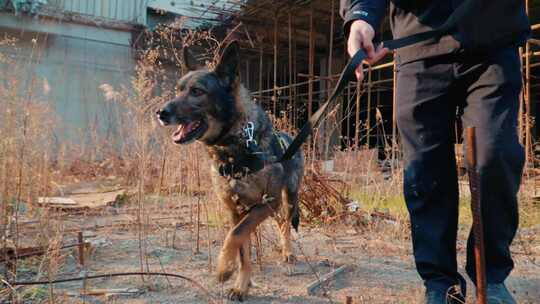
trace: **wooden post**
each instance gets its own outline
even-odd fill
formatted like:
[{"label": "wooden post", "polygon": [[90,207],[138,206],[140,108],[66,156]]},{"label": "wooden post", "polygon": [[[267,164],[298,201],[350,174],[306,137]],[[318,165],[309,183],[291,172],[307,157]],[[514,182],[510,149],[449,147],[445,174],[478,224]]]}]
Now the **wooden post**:
[{"label": "wooden post", "polygon": [[83,233],[84,232],[80,231],[78,233],[78,252],[79,264],[81,267],[85,265],[85,245],[84,240]]},{"label": "wooden post", "polygon": [[17,267],[17,259],[16,252],[15,248],[12,248],[4,247],[5,270],[5,278],[9,281],[14,281],[16,277]]}]

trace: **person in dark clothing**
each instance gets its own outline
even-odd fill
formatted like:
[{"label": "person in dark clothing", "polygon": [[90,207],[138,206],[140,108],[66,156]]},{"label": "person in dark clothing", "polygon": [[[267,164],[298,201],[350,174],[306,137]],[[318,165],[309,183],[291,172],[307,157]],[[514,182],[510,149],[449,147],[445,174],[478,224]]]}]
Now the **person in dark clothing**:
[{"label": "person in dark clothing", "polygon": [[[517,118],[522,80],[518,47],[530,34],[530,27],[523,1],[501,0],[497,1],[477,0],[466,0],[471,7],[481,8],[466,14],[453,32],[435,41],[426,41],[396,51],[397,71],[397,121],[405,156],[404,181],[404,195],[410,216],[415,264],[426,288],[425,303],[461,303],[465,287],[463,277],[457,272],[456,247],[459,193],[454,151],[453,130],[456,119],[461,118],[464,126],[476,127],[480,181],[482,188],[481,199],[486,251],[486,267],[488,303],[516,303],[503,283],[514,266],[509,248],[518,227],[518,207],[517,198],[524,162],[524,151],[517,139]],[[373,39],[387,9],[388,1],[378,0],[341,0],[340,14],[343,18],[348,50],[351,56],[361,49],[367,52],[367,63],[372,64],[384,57],[389,51],[382,46],[374,47]],[[394,39],[439,28],[464,1],[432,1],[392,0],[390,4],[390,22]],[[475,270],[473,248],[474,239],[470,233],[467,246],[467,274],[475,283]],[[357,78],[362,81],[363,71],[361,66],[356,71]],[[457,111],[463,114],[456,118]]]}]

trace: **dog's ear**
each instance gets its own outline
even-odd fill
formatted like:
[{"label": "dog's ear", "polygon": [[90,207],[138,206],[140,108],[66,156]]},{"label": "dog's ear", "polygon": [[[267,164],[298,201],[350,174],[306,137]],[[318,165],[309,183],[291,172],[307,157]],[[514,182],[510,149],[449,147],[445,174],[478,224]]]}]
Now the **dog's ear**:
[{"label": "dog's ear", "polygon": [[232,85],[236,78],[238,74],[239,58],[239,46],[237,41],[233,41],[227,44],[220,58],[215,67],[214,71],[218,76],[221,79],[228,85]]},{"label": "dog's ear", "polygon": [[182,64],[185,70],[189,71],[193,71],[199,69],[203,67],[197,60],[190,51],[188,46],[184,46],[182,50],[183,57],[182,60]]}]

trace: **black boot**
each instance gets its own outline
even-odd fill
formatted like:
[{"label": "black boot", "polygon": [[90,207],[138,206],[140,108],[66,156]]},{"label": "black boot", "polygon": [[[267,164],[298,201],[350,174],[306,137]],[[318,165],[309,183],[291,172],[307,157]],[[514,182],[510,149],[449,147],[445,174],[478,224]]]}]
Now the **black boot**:
[{"label": "black boot", "polygon": [[464,296],[461,293],[454,285],[446,291],[438,290],[426,290],[425,299],[425,304],[464,304],[465,302]]},{"label": "black boot", "polygon": [[488,284],[487,287],[487,303],[490,304],[515,304],[517,303],[503,283],[498,283],[500,284]]}]

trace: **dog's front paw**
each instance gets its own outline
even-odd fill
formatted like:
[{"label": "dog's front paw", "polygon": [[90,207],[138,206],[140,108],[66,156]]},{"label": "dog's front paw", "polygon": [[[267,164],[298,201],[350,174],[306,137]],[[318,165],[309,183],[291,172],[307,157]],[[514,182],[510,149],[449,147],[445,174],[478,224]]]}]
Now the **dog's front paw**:
[{"label": "dog's front paw", "polygon": [[241,302],[247,299],[248,292],[247,291],[243,291],[239,289],[235,288],[232,288],[228,290],[227,294],[227,298],[232,301],[237,301]]}]

